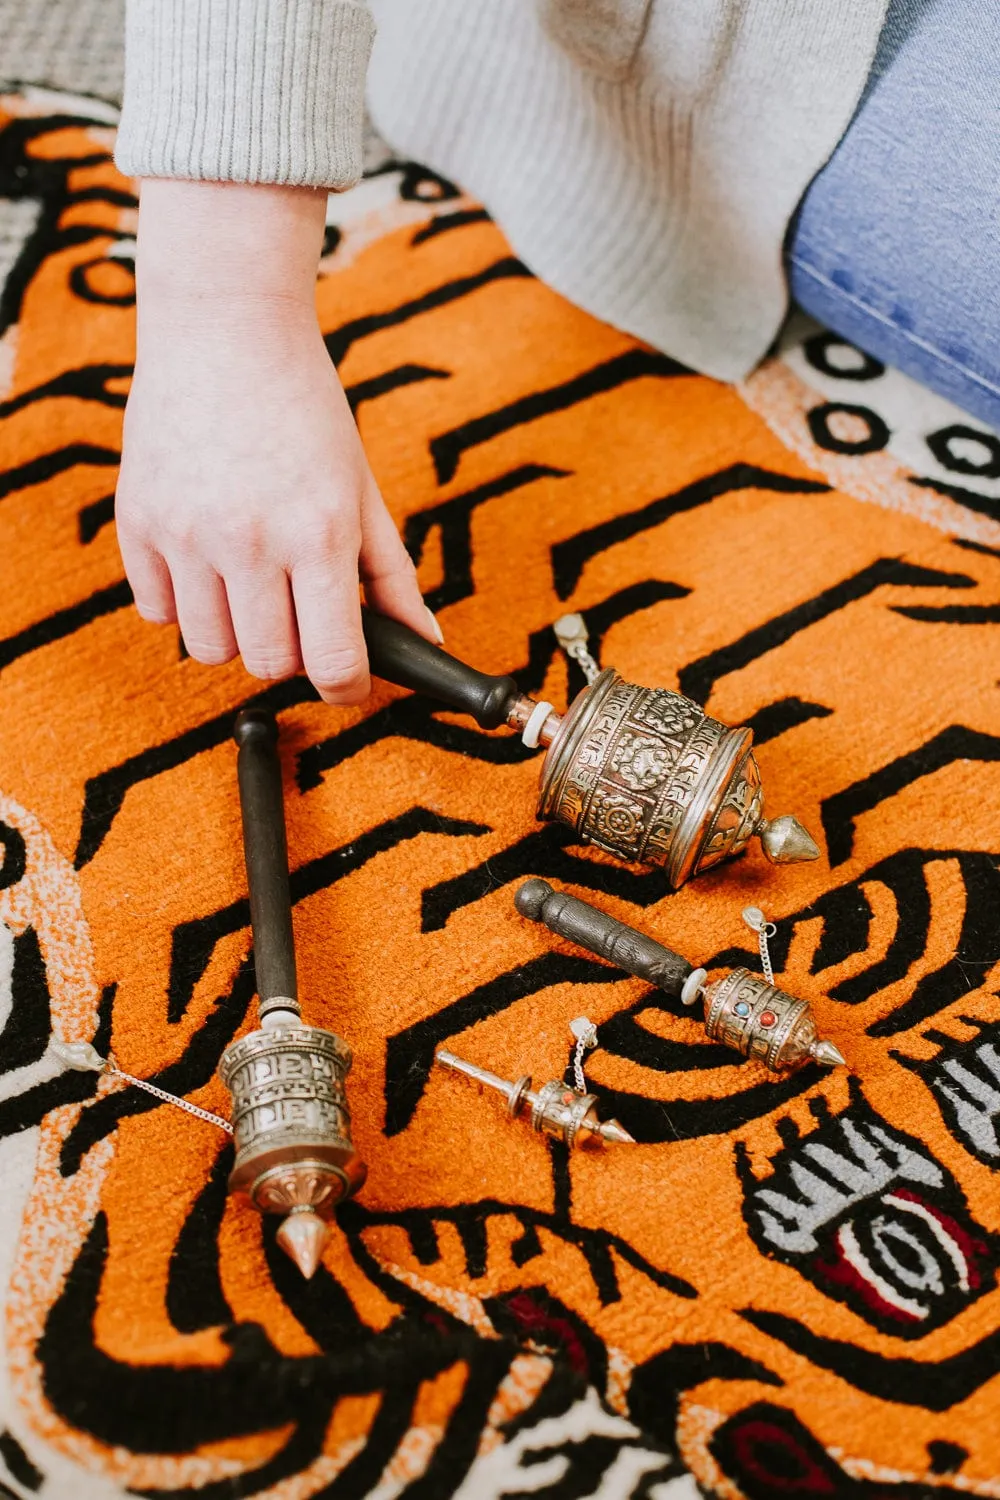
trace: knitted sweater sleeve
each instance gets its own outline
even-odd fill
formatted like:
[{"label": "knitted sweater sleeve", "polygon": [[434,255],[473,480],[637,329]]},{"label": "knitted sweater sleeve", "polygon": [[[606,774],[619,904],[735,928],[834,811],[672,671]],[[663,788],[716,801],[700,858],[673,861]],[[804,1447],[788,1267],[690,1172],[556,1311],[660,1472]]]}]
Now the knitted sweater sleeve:
[{"label": "knitted sweater sleeve", "polygon": [[375,28],[367,0],[127,0],[124,98],[116,150],[117,165],[127,175],[345,188],[360,177],[365,76]]}]

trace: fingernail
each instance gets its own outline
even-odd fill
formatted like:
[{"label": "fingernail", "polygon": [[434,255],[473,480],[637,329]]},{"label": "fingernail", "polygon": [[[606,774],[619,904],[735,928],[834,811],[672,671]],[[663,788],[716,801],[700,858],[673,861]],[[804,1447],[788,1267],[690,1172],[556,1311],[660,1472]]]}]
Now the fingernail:
[{"label": "fingernail", "polygon": [[426,611],[434,635],[439,645],[444,645],[444,634],[437,618],[430,608],[425,606]]}]

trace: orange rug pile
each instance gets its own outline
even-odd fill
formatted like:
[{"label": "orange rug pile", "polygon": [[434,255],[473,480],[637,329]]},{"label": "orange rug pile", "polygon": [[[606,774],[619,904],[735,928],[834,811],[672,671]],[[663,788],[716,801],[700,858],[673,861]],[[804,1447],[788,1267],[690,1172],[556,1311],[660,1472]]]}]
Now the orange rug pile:
[{"label": "orange rug pile", "polygon": [[[481,208],[420,167],[391,162],[332,207],[317,305],[376,473],[454,654],[563,706],[582,685],[550,629],[566,610],[583,612],[594,652],[633,681],[680,688],[727,722],[753,725],[771,812],[796,811],[822,844],[816,864],[772,869],[757,850],[671,895],[661,872],[626,869],[534,818],[538,760],[518,744],[380,682],[361,709],[326,708],[302,679],[270,686],[186,659],[176,635],[135,615],[115,545],[112,498],[133,349],[134,188],[110,164],[113,114],[106,106],[30,91],[0,100],[0,176],[7,270],[0,304],[0,1263],[4,1295],[0,1494],[94,1500],[125,1496],[420,1499],[720,1498],[1000,1496],[1000,653],[1000,441],[821,330],[801,328],[741,390],[696,377],[567,304],[528,273]],[[256,697],[279,712],[304,1012],[352,1042],[351,1105],[369,1183],[341,1213],[317,1277],[304,1283],[253,1210],[225,1196],[230,1147],[220,1131],[122,1083],[60,1068],[48,1040],[91,1041],[128,1071],[218,1113],[229,1102],[215,1071],[224,1046],[252,1024],[254,992],[231,727],[238,706]],[[774,1078],[712,1044],[683,1007],[523,921],[512,903],[519,882],[535,874],[577,892],[711,968],[760,963],[740,909],[753,902],[773,920],[777,981],[810,1001],[849,1068]],[[639,1144],[566,1154],[464,1080],[430,1067],[440,1045],[507,1076],[561,1077],[581,1013],[599,1026],[587,1079]]]}]

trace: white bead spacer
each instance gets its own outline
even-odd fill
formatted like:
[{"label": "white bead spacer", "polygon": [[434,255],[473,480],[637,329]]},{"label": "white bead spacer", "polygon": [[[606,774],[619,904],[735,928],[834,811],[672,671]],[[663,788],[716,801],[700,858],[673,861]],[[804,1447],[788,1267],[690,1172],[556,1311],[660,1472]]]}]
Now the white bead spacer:
[{"label": "white bead spacer", "polygon": [[522,741],[525,746],[533,749],[538,747],[540,742],[540,732],[549,715],[554,711],[552,704],[547,702],[539,702],[535,706],[526,723],[522,732]]},{"label": "white bead spacer", "polygon": [[265,1031],[275,1030],[287,1026],[296,1026],[301,1024],[301,1018],[299,1012],[277,1008],[267,1012],[261,1022],[261,1029]]},{"label": "white bead spacer", "polygon": [[696,968],[687,978],[682,988],[680,997],[683,1004],[687,1006],[694,1004],[698,997],[707,978],[707,971],[703,968]]}]

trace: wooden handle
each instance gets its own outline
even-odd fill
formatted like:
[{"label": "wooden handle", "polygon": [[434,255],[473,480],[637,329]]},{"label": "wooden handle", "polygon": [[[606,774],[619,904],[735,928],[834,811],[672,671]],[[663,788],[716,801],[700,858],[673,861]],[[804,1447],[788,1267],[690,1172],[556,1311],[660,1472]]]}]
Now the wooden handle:
[{"label": "wooden handle", "polygon": [[278,726],[273,715],[262,709],[243,710],[237,717],[233,735],[239,747],[237,765],[258,994],[263,1008],[272,997],[284,997],[297,1002],[297,981],[291,909],[286,832],[280,763],[277,750]]},{"label": "wooden handle", "polygon": [[521,885],[514,902],[521,914],[547,927],[553,932],[606,959],[617,967],[645,980],[671,995],[679,995],[685,980],[693,970],[690,963],[649,936],[634,929],[576,897],[557,891],[546,881],[536,878]]},{"label": "wooden handle", "polygon": [[371,672],[386,680],[433,698],[448,707],[470,715],[483,729],[494,729],[504,724],[521,692],[511,676],[488,676],[461,662],[402,623],[363,607],[362,616]]}]

